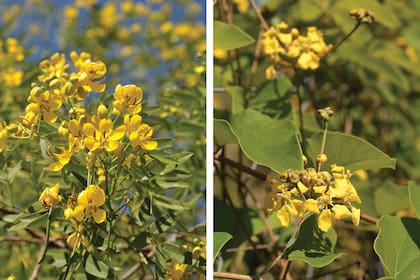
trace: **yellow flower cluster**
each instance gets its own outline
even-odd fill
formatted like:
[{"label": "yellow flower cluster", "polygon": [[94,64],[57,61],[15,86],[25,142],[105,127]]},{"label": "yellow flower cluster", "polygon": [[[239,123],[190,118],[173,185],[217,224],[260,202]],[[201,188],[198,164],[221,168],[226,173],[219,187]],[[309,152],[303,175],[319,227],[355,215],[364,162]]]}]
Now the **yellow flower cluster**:
[{"label": "yellow flower cluster", "polygon": [[4,42],[0,40],[0,60],[2,61],[2,65],[0,67],[0,82],[5,86],[11,88],[17,87],[21,85],[23,77],[23,71],[16,67],[16,62],[20,62],[24,60],[24,48],[20,44],[15,38],[7,38]]},{"label": "yellow flower cluster", "polygon": [[279,65],[288,66],[294,65],[298,68],[306,70],[309,69],[318,69],[321,57],[331,48],[324,41],[322,33],[315,27],[307,27],[306,35],[300,34],[299,30],[295,28],[291,28],[290,31],[286,31],[289,26],[283,22],[273,27],[270,28],[264,33],[262,42],[264,54],[270,58],[271,63],[266,72],[268,79],[274,79],[276,70]]},{"label": "yellow flower cluster", "polygon": [[338,219],[351,218],[354,225],[359,225],[360,217],[360,209],[353,207],[351,202],[362,203],[354,187],[350,181],[351,173],[342,166],[331,165],[331,173],[325,171],[317,172],[312,168],[298,171],[290,169],[286,172],[278,179],[273,179],[271,182],[275,184],[271,188],[266,197],[266,201],[269,211],[276,212],[282,226],[287,226],[297,217],[301,218],[308,214],[314,214],[318,215],[318,228],[326,233],[335,223]]}]

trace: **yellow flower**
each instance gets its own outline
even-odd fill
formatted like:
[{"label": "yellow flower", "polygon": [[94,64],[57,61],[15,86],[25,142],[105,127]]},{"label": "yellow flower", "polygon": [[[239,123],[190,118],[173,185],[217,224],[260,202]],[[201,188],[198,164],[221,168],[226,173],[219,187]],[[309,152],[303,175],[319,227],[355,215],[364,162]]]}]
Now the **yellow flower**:
[{"label": "yellow flower", "polygon": [[73,135],[68,135],[68,138],[69,146],[67,149],[62,147],[58,148],[63,152],[61,153],[53,153],[53,154],[58,160],[58,162],[50,163],[49,168],[53,171],[57,171],[61,170],[64,166],[68,164],[75,151],[74,147],[75,139]]},{"label": "yellow flower", "polygon": [[156,141],[150,140],[153,134],[153,129],[149,125],[142,123],[142,119],[139,115],[135,115],[130,119],[129,115],[124,116],[124,124],[125,124],[130,142],[135,150],[140,148],[144,150],[152,150],[156,149],[158,144]]},{"label": "yellow flower", "polygon": [[248,1],[246,0],[233,0],[232,2],[236,4],[237,8],[240,13],[246,13],[248,10]]},{"label": "yellow flower", "polygon": [[103,92],[106,86],[100,83],[104,79],[100,80],[105,74],[107,69],[105,64],[101,61],[97,61],[93,62],[89,59],[86,59],[80,67],[79,73],[77,75],[80,83],[86,91]]},{"label": "yellow flower", "polygon": [[70,66],[67,64],[65,64],[66,59],[64,54],[62,54],[56,53],[52,55],[50,60],[44,60],[40,62],[39,67],[43,73],[43,74],[39,75],[38,78],[41,82],[46,82],[54,78],[65,78],[69,75],[66,73],[66,69]]},{"label": "yellow flower", "polygon": [[55,112],[61,108],[62,104],[62,100],[60,96],[56,94],[51,90],[44,91],[38,87],[34,87],[31,91],[28,100],[30,102],[25,109],[25,113],[33,112],[36,115],[42,115],[45,121],[52,123],[56,122],[57,116]]},{"label": "yellow flower", "polygon": [[0,152],[2,152],[6,146],[8,135],[8,133],[6,125],[4,123],[0,123]]},{"label": "yellow flower", "polygon": [[10,55],[17,61],[22,61],[24,58],[24,50],[20,45],[18,41],[14,38],[7,38],[6,40],[7,50]]},{"label": "yellow flower", "polygon": [[173,262],[172,261],[167,269],[167,273],[165,277],[166,280],[181,280],[184,274],[187,267],[187,265],[183,263]]},{"label": "yellow flower", "polygon": [[81,71],[83,67],[84,62],[89,59],[91,58],[90,54],[85,52],[81,52],[79,56],[75,51],[73,51],[70,53],[70,57],[72,60],[76,69],[79,71]]},{"label": "yellow flower", "polygon": [[140,103],[143,97],[143,92],[141,88],[134,85],[124,85],[126,86],[116,85],[114,96],[115,100],[112,104],[116,112],[120,114],[125,111],[127,111],[131,114],[135,114],[139,113],[142,109],[142,105]]},{"label": "yellow flower", "polygon": [[86,247],[90,246],[89,245],[89,243],[87,239],[83,234],[83,226],[81,225],[79,225],[75,227],[76,231],[67,237],[67,244],[72,248],[77,248],[79,247],[81,243]]},{"label": "yellow flower", "polygon": [[334,214],[328,209],[324,209],[321,213],[318,218],[318,226],[321,231],[326,232],[332,227],[335,221],[334,216]]},{"label": "yellow flower", "polygon": [[113,122],[109,119],[100,119],[96,126],[92,123],[88,122],[83,125],[83,131],[86,137],[84,141],[85,146],[91,151],[95,151],[99,149],[104,149],[108,152],[112,152],[117,150],[121,145],[120,140],[124,137],[126,129],[124,125],[120,126],[113,131]]},{"label": "yellow flower", "polygon": [[283,205],[277,212],[277,216],[279,219],[282,226],[286,227],[291,223],[293,216],[291,212],[293,212],[290,206],[286,204],[287,205]]},{"label": "yellow flower", "polygon": [[54,207],[61,199],[60,195],[59,194],[59,185],[58,183],[53,186],[49,187],[46,187],[39,197],[39,201],[46,207]]},{"label": "yellow flower", "polygon": [[98,186],[94,185],[89,185],[85,190],[81,192],[78,196],[77,202],[78,204],[73,211],[73,215],[78,221],[82,221],[86,216],[92,216],[95,222],[99,224],[105,221],[106,217],[106,211],[98,207],[102,206],[105,202],[105,193],[103,189]]},{"label": "yellow flower", "polygon": [[6,69],[1,73],[2,79],[6,87],[15,87],[19,86],[22,82],[23,72],[12,67]]}]

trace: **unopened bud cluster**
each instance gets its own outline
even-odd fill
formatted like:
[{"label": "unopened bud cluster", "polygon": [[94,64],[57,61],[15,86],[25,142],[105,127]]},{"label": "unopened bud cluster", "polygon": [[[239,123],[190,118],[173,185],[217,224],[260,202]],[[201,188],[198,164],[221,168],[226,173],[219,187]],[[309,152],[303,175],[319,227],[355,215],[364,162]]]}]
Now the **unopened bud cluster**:
[{"label": "unopened bud cluster", "polygon": [[325,171],[318,172],[313,168],[307,168],[303,170],[288,170],[278,178],[274,178],[270,179],[270,188],[266,196],[266,205],[270,212],[276,212],[282,226],[287,226],[297,217],[301,218],[310,213],[318,215],[318,226],[320,230],[326,232],[335,224],[336,220],[351,217],[354,225],[358,225],[360,218],[360,210],[352,206],[352,202],[362,203],[354,187],[350,181],[351,173],[342,166],[331,165],[331,172]]},{"label": "unopened bud cluster", "polygon": [[361,8],[357,9],[352,9],[349,14],[354,18],[361,23],[365,23],[370,24],[374,22],[374,17],[372,13],[372,12],[366,10]]}]

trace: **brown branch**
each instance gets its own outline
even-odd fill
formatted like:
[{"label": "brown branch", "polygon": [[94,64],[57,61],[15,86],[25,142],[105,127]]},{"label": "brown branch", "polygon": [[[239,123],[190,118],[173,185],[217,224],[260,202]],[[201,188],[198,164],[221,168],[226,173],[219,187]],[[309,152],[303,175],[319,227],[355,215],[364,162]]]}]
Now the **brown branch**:
[{"label": "brown branch", "polygon": [[222,162],[228,165],[238,169],[261,180],[266,180],[266,175],[259,172],[241,164],[237,162],[222,156],[218,154],[215,154],[214,157],[215,160],[218,161]]},{"label": "brown branch", "polygon": [[251,5],[256,13],[263,27],[267,30],[269,29],[269,27],[266,21],[262,15],[257,5],[254,0],[249,0]]},{"label": "brown branch", "polygon": [[141,265],[142,264],[138,263],[136,264],[132,267],[124,274],[121,276],[120,280],[124,280],[127,279],[139,269],[140,269]]},{"label": "brown branch", "polygon": [[40,243],[43,241],[40,239],[30,238],[15,236],[8,236],[6,237],[0,237],[0,243],[5,242],[18,242],[35,243]]},{"label": "brown branch", "polygon": [[360,215],[360,219],[370,223],[375,224],[378,222],[378,218],[374,217],[364,213],[361,213]]},{"label": "brown branch", "polygon": [[238,274],[234,273],[218,272],[214,272],[213,275],[214,277],[226,279],[246,280],[252,280],[257,279],[262,280],[264,279],[260,277],[258,278],[254,278],[248,275]]}]

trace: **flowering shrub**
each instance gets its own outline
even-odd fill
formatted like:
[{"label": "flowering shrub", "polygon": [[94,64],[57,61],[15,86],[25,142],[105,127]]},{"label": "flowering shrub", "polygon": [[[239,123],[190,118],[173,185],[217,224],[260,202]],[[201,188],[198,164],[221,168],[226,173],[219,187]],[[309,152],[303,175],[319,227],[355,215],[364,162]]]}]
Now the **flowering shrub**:
[{"label": "flowering shrub", "polygon": [[[0,77],[7,77],[0,86],[0,98],[6,102],[0,113],[0,183],[1,187],[0,224],[0,259],[4,266],[0,276],[12,279],[92,279],[121,279],[150,277],[172,279],[203,279],[205,272],[205,226],[203,222],[205,177],[204,172],[205,119],[204,62],[204,29],[200,21],[201,5],[193,3],[176,22],[172,22],[171,9],[185,8],[183,3],[166,4],[158,1],[137,2],[133,1],[114,2],[76,1],[57,6],[53,4],[49,7],[63,16],[51,26],[46,23],[39,30],[33,12],[51,14],[46,5],[36,5],[35,1],[21,6],[4,7],[4,34],[12,27],[19,29],[19,15],[35,21],[29,33],[22,25],[24,33],[19,40],[9,37],[0,48],[4,64],[0,65]],[[32,34],[42,39],[37,33],[48,32],[49,27],[60,31],[49,46],[59,43],[61,51],[54,51],[54,47],[40,48],[30,47]],[[156,27],[165,29],[162,36],[153,36]],[[142,26],[140,18],[148,18],[149,25]],[[20,76],[11,72],[10,67],[22,72]],[[193,25],[197,27],[194,32],[185,32]],[[20,258],[9,258],[18,253]]]},{"label": "flowering shrub", "polygon": [[[214,9],[214,116],[214,197],[214,276],[226,279],[300,279],[330,278],[339,279],[415,278],[420,270],[410,264],[418,261],[419,242],[411,238],[420,228],[418,195],[420,188],[415,182],[419,177],[419,169],[412,156],[419,154],[419,149],[407,144],[416,142],[416,123],[419,119],[414,112],[418,99],[417,72],[419,47],[415,38],[413,17],[419,10],[407,1],[402,1],[397,5],[386,2],[368,1],[251,1],[244,5],[242,1],[216,1]],[[397,242],[392,236],[403,236]]]}]

